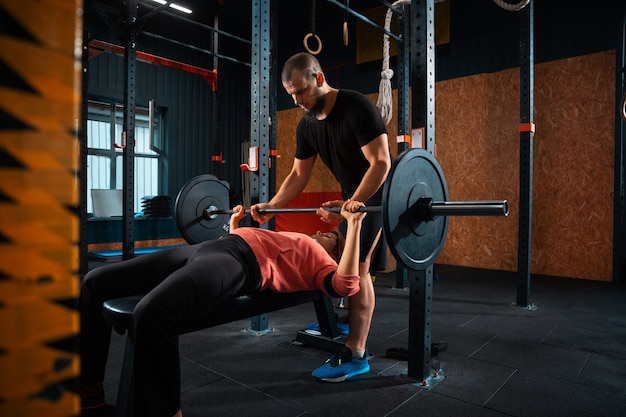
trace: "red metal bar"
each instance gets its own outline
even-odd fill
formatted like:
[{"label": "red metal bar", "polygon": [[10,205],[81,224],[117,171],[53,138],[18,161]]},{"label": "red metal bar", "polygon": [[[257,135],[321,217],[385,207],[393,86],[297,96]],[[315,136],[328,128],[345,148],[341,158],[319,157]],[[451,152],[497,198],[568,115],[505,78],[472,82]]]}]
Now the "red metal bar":
[{"label": "red metal bar", "polygon": [[[217,86],[217,70],[210,70],[173,60],[166,58],[143,52],[137,51],[136,54],[137,59],[145,62],[152,63],[171,68],[199,75],[203,77],[211,86],[212,90],[216,92]],[[119,45],[95,39],[94,39],[89,42],[90,59],[104,52],[108,52],[123,56],[125,48]]]}]

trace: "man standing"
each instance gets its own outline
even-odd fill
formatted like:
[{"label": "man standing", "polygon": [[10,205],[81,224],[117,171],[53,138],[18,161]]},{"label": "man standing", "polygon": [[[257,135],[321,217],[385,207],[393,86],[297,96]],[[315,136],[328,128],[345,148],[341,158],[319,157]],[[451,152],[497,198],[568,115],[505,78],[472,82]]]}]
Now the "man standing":
[{"label": "man standing", "polygon": [[[375,106],[367,97],[356,91],[332,88],[327,82],[319,62],[314,56],[307,53],[297,53],[287,60],[283,67],[281,78],[284,89],[305,112],[296,130],[296,153],[292,169],[273,198],[267,203],[260,203],[251,207],[252,217],[263,224],[270,220],[272,214],[259,214],[257,210],[261,208],[284,208],[303,191],[310,178],[318,155],[333,174],[341,186],[343,200],[363,201],[368,206],[380,206],[382,202],[382,189],[391,165],[387,131],[384,121]],[[382,214],[370,212],[363,222],[361,234],[361,248],[359,268],[360,282],[360,291],[349,298],[349,320],[350,332],[344,348],[333,356],[321,367],[313,371],[314,376],[327,382],[339,382],[370,371],[366,349],[366,344],[375,305],[375,295],[370,273],[370,258],[379,239],[382,228]],[[324,222],[337,223],[341,221],[340,215],[321,209],[316,212]],[[341,206],[341,201],[324,202],[323,207]],[[341,222],[340,229],[345,227],[345,222]]]}]

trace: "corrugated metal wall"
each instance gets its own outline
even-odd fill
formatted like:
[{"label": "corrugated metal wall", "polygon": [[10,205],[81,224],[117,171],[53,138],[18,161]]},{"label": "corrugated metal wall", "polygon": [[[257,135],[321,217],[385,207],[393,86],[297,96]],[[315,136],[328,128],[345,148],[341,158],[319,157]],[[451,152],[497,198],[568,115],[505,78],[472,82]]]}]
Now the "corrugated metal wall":
[{"label": "corrugated metal wall", "polygon": [[[228,181],[236,188],[240,182],[240,144],[249,138],[250,99],[249,68],[242,64],[226,63],[219,70],[218,91],[213,91],[210,84],[199,75],[146,63],[139,61],[137,71],[137,93],[136,102],[138,106],[147,106],[150,99],[154,99],[158,107],[166,109],[164,119],[166,136],[165,140],[168,165],[168,176],[164,180],[167,187],[165,192],[174,199],[185,182],[199,174],[210,173]],[[89,73],[89,98],[123,99],[124,78],[123,57],[105,53],[90,60]],[[211,162],[212,154],[221,154],[225,163]]]}]

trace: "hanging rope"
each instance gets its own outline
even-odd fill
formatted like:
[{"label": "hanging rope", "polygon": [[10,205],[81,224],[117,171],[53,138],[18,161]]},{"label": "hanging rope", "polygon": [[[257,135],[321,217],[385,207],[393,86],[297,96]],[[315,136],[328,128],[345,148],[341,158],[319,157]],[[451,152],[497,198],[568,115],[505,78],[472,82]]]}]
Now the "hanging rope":
[{"label": "hanging rope", "polygon": [[[376,105],[387,125],[392,120],[393,107],[392,98],[391,79],[394,74],[393,70],[389,68],[389,36],[385,33],[383,36],[383,56],[381,76],[381,80],[379,86],[379,94]],[[493,0],[497,5],[506,10],[511,11],[518,11],[524,8],[531,0],[523,0],[515,4],[508,3],[503,0]],[[393,14],[393,11],[389,8],[386,13],[384,27],[389,33]],[[391,5],[394,7],[399,5],[410,4],[411,0],[397,0]],[[441,2],[445,0],[435,0],[435,3]]]},{"label": "hanging rope", "polygon": [[[383,56],[381,76],[381,80],[379,86],[379,94],[376,106],[379,110],[386,124],[390,122],[392,118],[393,108],[392,98],[391,79],[394,74],[393,70],[389,68],[389,36],[385,33],[383,36]],[[386,31],[390,31],[391,22],[393,14],[392,10],[388,9],[386,13],[384,27]],[[401,4],[410,4],[411,0],[398,0],[391,5],[394,7]]]}]

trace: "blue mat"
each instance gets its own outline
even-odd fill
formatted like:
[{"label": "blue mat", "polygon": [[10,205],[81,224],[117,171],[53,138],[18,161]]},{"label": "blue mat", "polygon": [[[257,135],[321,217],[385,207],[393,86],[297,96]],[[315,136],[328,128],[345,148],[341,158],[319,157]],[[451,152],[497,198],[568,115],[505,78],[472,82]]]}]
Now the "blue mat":
[{"label": "blue mat", "polygon": [[[102,262],[117,262],[122,260],[122,250],[102,250],[98,251],[93,251],[89,252],[89,259]],[[134,248],[134,255],[141,255],[155,252],[185,245],[173,245],[171,246],[158,246],[154,247]]]}]

